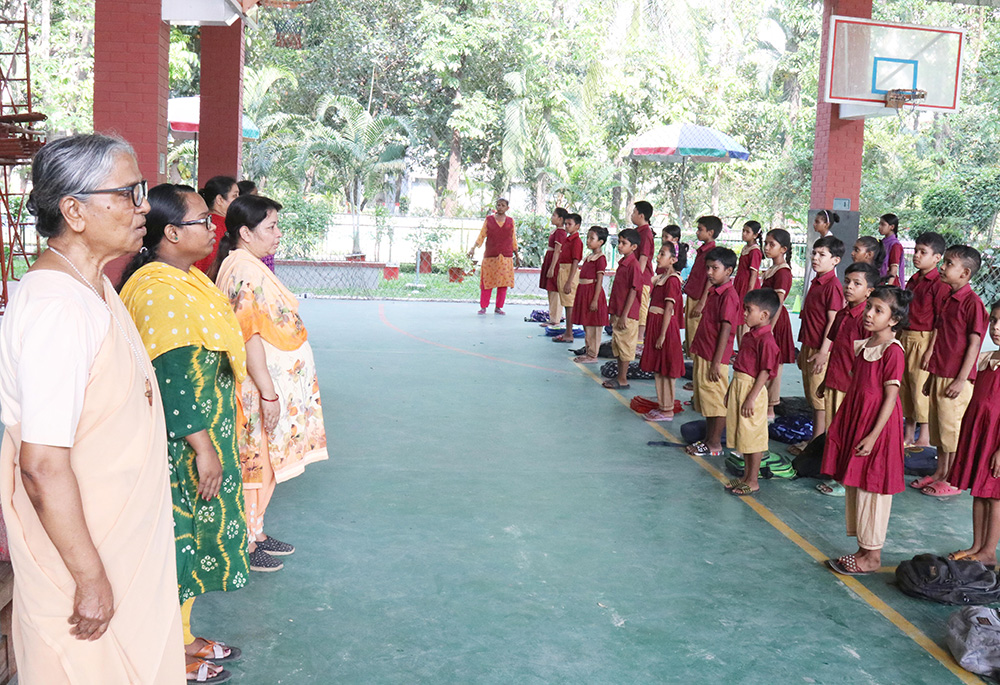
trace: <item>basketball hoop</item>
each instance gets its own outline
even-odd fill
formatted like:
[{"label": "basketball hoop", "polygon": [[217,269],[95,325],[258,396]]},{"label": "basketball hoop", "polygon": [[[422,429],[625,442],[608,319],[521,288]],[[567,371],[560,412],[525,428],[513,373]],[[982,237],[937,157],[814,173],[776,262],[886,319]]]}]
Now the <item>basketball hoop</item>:
[{"label": "basketball hoop", "polygon": [[887,108],[899,110],[905,105],[915,106],[916,101],[925,99],[927,95],[926,91],[918,89],[891,89],[885,93],[885,104]]},{"label": "basketball hoop", "polygon": [[304,30],[305,24],[303,20],[292,17],[275,19],[275,46],[281,48],[285,48],[297,50],[301,50],[303,46],[302,38]]}]

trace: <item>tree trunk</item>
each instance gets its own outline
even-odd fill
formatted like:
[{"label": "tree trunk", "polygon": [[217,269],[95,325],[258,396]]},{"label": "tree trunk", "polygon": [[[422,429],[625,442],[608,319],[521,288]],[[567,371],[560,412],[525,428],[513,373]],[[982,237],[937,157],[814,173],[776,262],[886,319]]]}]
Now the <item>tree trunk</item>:
[{"label": "tree trunk", "polygon": [[711,190],[711,211],[712,215],[718,216],[721,196],[721,184],[722,172],[721,165],[717,165],[717,168],[713,174]]},{"label": "tree trunk", "polygon": [[454,216],[457,203],[457,197],[460,183],[462,150],[461,134],[456,129],[452,129],[451,134],[450,151],[447,168],[446,190],[447,194],[444,200],[444,216],[449,217]]},{"label": "tree trunk", "polygon": [[352,204],[353,222],[353,239],[352,254],[360,254],[360,211],[359,200],[361,196],[361,187],[362,183],[360,175],[357,176],[353,185],[353,200]]},{"label": "tree trunk", "polygon": [[442,213],[446,191],[449,167],[449,159],[441,159],[438,164],[434,188],[435,190],[435,215],[440,216]]},{"label": "tree trunk", "polygon": [[545,199],[547,192],[547,174],[543,171],[538,174],[536,178],[535,186],[534,209],[535,213],[544,213]]},{"label": "tree trunk", "polygon": [[611,206],[611,210],[612,218],[618,219],[616,218],[620,216],[622,197],[621,176],[620,168],[614,175],[615,184],[612,189]]}]

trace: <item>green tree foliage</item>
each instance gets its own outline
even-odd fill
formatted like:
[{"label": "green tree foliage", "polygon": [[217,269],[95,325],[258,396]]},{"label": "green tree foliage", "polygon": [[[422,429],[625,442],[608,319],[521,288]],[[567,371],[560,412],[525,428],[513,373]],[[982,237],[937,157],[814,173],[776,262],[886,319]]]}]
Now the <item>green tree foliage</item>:
[{"label": "green tree foliage", "polygon": [[[287,203],[299,195],[330,211],[343,206],[357,214],[382,204],[390,214],[409,203],[401,194],[407,172],[433,177],[439,214],[479,214],[497,195],[523,188],[540,217],[556,202],[581,211],[587,223],[622,222],[637,195],[650,199],[665,218],[689,226],[696,215],[712,211],[732,224],[751,216],[769,225],[802,226],[809,209],[822,13],[819,0],[430,0],[320,0],[297,10],[260,9],[258,30],[247,30],[246,111],[262,130],[262,137],[245,145],[245,173]],[[876,19],[967,30],[961,112],[951,115],[903,113],[867,122],[860,207],[864,230],[871,231],[878,216],[890,210],[903,217],[903,237],[934,227],[979,244],[993,239],[1000,196],[1000,9],[918,0],[887,0],[873,4]],[[84,0],[31,0],[37,100],[57,131],[90,130],[93,4]],[[729,133],[752,152],[749,163],[687,166],[623,163],[618,153],[631,137],[656,125],[685,122],[711,126]],[[176,96],[197,93],[199,36],[196,28],[172,30],[171,89]],[[295,50],[275,45],[275,25],[290,18],[303,22],[303,49]],[[0,0],[0,13],[18,3]],[[679,216],[682,188],[687,216]]]}]

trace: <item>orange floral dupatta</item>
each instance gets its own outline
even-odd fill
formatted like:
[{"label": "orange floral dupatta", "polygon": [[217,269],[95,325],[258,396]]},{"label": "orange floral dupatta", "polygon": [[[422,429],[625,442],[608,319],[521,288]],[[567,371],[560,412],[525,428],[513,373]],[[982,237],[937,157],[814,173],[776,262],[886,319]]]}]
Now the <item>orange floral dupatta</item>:
[{"label": "orange floral dupatta", "polygon": [[223,262],[216,281],[219,289],[229,298],[246,341],[256,334],[280,350],[291,351],[298,349],[307,339],[307,332],[298,312],[298,300],[259,259],[244,249],[234,249]]}]

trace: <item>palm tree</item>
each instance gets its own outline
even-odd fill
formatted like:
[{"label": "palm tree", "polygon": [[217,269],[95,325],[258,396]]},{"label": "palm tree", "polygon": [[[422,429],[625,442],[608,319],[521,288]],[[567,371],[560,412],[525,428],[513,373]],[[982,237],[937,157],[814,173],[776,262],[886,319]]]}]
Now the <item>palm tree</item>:
[{"label": "palm tree", "polygon": [[403,118],[382,114],[374,116],[356,100],[348,97],[328,94],[319,100],[314,121],[306,132],[306,141],[299,158],[305,165],[316,164],[327,167],[343,187],[346,200],[352,216],[353,240],[352,252],[360,254],[360,215],[366,200],[383,186],[386,174],[401,172],[405,169],[405,157],[408,144],[409,122]]},{"label": "palm tree", "polygon": [[298,84],[294,74],[286,69],[269,66],[258,70],[246,69],[244,79],[243,109],[245,114],[257,125],[261,133],[258,139],[246,142],[244,146],[243,167],[245,176],[262,185],[276,174],[291,170],[288,163],[294,159],[296,147],[300,140],[294,130],[294,123],[302,118],[279,110],[274,85],[280,81],[287,81],[291,88],[297,88]]}]

